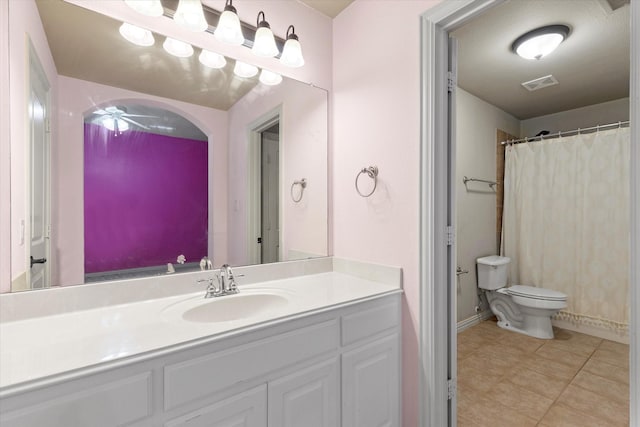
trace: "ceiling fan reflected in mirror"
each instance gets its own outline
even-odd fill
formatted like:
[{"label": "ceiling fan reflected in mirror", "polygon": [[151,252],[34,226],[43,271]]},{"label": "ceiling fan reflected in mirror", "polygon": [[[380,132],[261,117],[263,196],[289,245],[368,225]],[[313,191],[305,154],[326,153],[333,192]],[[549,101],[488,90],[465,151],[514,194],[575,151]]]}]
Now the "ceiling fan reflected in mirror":
[{"label": "ceiling fan reflected in mirror", "polygon": [[156,118],[156,116],[149,115],[131,114],[128,113],[125,107],[110,106],[103,109],[99,109],[91,113],[100,117],[93,121],[101,124],[109,130],[119,133],[129,130],[130,124],[145,130],[149,130],[151,128],[137,121],[132,119],[132,117],[137,118]]}]

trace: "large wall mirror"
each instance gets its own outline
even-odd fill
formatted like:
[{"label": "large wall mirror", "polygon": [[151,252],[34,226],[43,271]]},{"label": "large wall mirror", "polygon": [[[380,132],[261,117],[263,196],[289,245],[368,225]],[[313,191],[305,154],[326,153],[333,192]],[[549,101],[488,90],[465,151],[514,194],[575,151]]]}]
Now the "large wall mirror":
[{"label": "large wall mirror", "polygon": [[11,88],[11,250],[12,282],[8,292],[196,270],[207,266],[260,264],[328,255],[327,202],[327,91],[286,77],[281,82],[239,77],[234,73],[235,61],[229,57],[222,68],[209,67],[198,60],[203,47],[195,46],[191,57],[175,57],[163,49],[164,35],[154,33],[151,46],[133,45],[120,34],[121,22],[62,0],[26,0],[9,3],[10,76]]}]

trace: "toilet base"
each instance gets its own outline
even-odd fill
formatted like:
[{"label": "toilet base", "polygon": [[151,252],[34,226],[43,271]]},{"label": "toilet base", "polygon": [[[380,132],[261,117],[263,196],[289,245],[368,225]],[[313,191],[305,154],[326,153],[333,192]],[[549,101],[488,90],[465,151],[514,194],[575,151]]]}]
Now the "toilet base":
[{"label": "toilet base", "polygon": [[553,339],[554,335],[550,317],[557,312],[557,308],[552,310],[527,307],[515,303],[510,296],[494,291],[488,291],[487,294],[491,311],[495,314],[498,319],[497,325],[504,329],[541,339]]}]

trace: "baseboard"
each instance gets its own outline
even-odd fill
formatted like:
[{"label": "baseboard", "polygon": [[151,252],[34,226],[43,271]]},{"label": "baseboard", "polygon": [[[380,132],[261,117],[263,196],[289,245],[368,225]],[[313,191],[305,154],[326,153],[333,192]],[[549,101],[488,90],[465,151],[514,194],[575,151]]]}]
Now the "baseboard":
[{"label": "baseboard", "polygon": [[555,327],[596,337],[624,344],[629,344],[629,337],[628,332],[621,334],[614,331],[594,326],[577,324],[564,320],[552,319],[552,325]]},{"label": "baseboard", "polygon": [[482,321],[490,318],[494,315],[489,309],[479,313],[478,314],[464,320],[457,322],[457,332],[459,333],[468,328],[478,324]]}]

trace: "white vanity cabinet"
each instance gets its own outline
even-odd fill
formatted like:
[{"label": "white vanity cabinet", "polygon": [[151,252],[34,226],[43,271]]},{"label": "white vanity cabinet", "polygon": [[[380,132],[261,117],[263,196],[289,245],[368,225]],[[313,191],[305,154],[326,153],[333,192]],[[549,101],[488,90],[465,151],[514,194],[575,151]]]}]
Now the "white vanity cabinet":
[{"label": "white vanity cabinet", "polygon": [[362,301],[345,304],[229,332],[219,337],[207,337],[194,343],[181,343],[174,347],[102,364],[8,392],[4,389],[0,407],[0,424],[4,427],[100,427],[104,426],[157,427],[347,427],[400,426],[400,291]]}]

